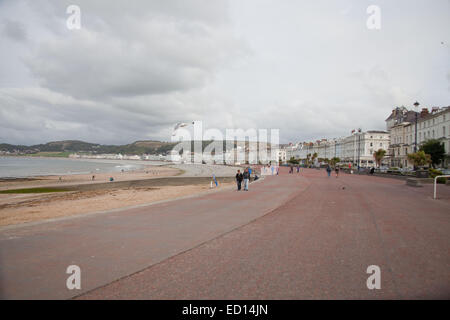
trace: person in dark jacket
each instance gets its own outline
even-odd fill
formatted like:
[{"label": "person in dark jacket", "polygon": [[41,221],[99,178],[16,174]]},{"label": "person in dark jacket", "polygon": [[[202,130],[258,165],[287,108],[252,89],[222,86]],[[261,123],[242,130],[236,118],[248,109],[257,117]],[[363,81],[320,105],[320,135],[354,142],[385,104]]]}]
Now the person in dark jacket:
[{"label": "person in dark jacket", "polygon": [[239,171],[241,170],[238,170],[236,175],[237,189],[239,191],[241,190],[241,186],[243,179],[243,174]]},{"label": "person in dark jacket", "polygon": [[332,170],[329,164],[326,169],[328,176],[329,178]]},{"label": "person in dark jacket", "polygon": [[249,169],[245,169],[244,173],[243,174],[244,187],[244,191],[248,191],[248,187],[250,178],[250,174],[248,170]]}]

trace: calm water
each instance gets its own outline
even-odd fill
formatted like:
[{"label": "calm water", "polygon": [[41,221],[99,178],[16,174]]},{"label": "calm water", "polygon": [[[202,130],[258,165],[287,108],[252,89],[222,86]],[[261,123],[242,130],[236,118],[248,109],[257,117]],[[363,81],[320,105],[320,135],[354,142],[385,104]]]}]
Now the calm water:
[{"label": "calm water", "polygon": [[14,157],[0,157],[0,177],[24,177],[42,175],[58,175],[81,174],[111,172],[119,172],[122,170],[127,171],[141,168],[144,166],[137,163],[117,160],[82,160],[61,158],[36,158]]}]

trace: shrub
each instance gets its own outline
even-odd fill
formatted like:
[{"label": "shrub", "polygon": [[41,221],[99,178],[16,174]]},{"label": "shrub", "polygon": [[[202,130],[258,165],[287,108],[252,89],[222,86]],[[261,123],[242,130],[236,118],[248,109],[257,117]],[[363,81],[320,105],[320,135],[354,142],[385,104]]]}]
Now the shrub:
[{"label": "shrub", "polygon": [[[429,171],[429,176],[434,179],[437,176],[443,175],[444,174],[440,171],[436,169],[432,168],[430,168]],[[447,179],[442,177],[437,179],[437,183],[441,184],[445,184]]]}]

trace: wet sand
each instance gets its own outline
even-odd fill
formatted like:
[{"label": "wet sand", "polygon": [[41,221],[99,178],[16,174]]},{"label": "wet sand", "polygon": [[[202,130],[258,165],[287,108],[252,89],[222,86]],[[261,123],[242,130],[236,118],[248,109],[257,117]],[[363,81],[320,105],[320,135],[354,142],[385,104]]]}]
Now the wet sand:
[{"label": "wet sand", "polygon": [[[66,192],[0,194],[0,226],[5,226],[88,213],[144,204],[149,204],[157,201],[173,199],[185,196],[220,190],[234,185],[233,176],[237,167],[202,165],[184,165],[175,167],[163,166],[148,166],[143,169],[121,172],[95,174],[94,181],[91,174],[80,174],[60,176],[42,176],[14,179],[0,179],[0,190],[5,190],[40,187],[60,187],[70,189]],[[219,181],[219,188],[210,189],[211,173],[215,173]],[[109,181],[110,176],[114,178],[114,182]],[[227,178],[219,178],[221,173]]]}]

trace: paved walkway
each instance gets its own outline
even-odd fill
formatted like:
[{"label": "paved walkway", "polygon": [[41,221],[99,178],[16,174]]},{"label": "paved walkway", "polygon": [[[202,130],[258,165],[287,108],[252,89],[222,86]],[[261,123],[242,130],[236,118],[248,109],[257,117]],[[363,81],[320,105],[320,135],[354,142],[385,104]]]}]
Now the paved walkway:
[{"label": "paved walkway", "polygon": [[[138,208],[1,231],[0,236],[0,298],[69,298],[79,294],[82,299],[102,298],[111,299],[277,299],[418,298],[450,298],[450,187],[439,186],[440,199],[432,200],[432,187],[416,188],[406,186],[404,181],[374,177],[342,174],[338,179],[326,177],[325,171],[307,170],[298,175],[282,174],[251,185],[250,192],[226,191],[204,196]],[[82,290],[67,291],[65,270],[69,264],[80,265],[82,272]],[[382,290],[368,290],[366,269],[370,264],[381,267]]]}]

